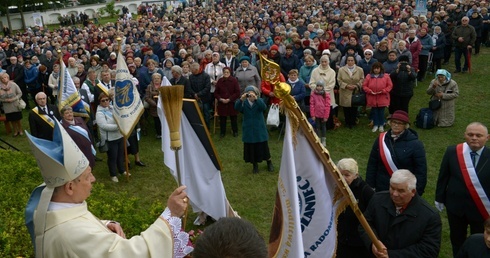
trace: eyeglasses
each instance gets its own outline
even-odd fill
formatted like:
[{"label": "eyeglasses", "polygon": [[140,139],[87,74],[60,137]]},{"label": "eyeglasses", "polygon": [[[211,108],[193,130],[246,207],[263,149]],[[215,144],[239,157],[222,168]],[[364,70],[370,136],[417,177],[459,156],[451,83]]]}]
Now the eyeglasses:
[{"label": "eyeglasses", "polygon": [[393,125],[405,125],[406,123],[394,120],[392,120],[391,123]]},{"label": "eyeglasses", "polygon": [[100,102],[108,102],[110,100],[108,99],[101,99]]}]

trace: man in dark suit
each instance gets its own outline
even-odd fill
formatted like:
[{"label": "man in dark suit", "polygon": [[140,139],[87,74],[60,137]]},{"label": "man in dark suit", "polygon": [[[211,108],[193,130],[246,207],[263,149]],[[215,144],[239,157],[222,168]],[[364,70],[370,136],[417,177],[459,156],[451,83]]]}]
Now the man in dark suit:
[{"label": "man in dark suit", "polygon": [[450,238],[452,246],[453,256],[457,255],[467,236],[467,229],[469,224],[471,234],[482,233],[484,229],[483,222],[489,217],[490,209],[490,203],[489,199],[490,189],[490,152],[485,145],[489,137],[487,127],[479,122],[473,122],[467,126],[465,133],[465,142],[457,145],[448,147],[442,161],[436,189],[435,206],[441,212],[447,206],[447,214],[450,230]]},{"label": "man in dark suit", "polygon": [[98,98],[101,93],[104,93],[111,98],[113,97],[111,93],[111,89],[116,86],[115,85],[115,81],[110,79],[112,78],[111,77],[110,72],[106,71],[102,71],[104,72],[101,72],[101,80],[95,87],[94,102],[96,107],[98,107],[99,103],[99,102]]},{"label": "man in dark suit", "polygon": [[54,119],[60,121],[61,117],[59,111],[57,107],[53,105],[47,104],[46,98],[46,94],[44,92],[40,92],[35,95],[35,99],[37,106],[32,109],[29,113],[29,123],[31,134],[36,137],[52,141],[53,139],[53,131],[55,123]]}]

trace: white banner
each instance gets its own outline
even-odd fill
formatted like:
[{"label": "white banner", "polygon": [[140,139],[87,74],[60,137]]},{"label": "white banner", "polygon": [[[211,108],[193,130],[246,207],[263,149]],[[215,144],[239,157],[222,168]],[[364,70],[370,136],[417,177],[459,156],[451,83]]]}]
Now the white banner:
[{"label": "white banner", "polygon": [[114,107],[114,118],[119,127],[121,134],[127,139],[138,122],[140,117],[144,113],[144,108],[137,88],[132,79],[133,77],[129,72],[127,65],[122,54],[119,54],[117,59],[115,89],[115,94],[113,103]]},{"label": "white banner", "polygon": [[[183,185],[187,186],[186,192],[188,193],[190,203],[194,212],[204,212],[217,221],[220,217],[227,217],[228,208],[225,190],[221,178],[221,172],[216,168],[201,142],[184,113],[182,114],[180,131],[182,146],[179,151],[180,177]],[[158,113],[162,126],[162,150],[164,154],[164,162],[176,180],[177,182],[177,170],[175,154],[174,150],[170,150],[170,132],[161,103],[160,97],[158,100]]]},{"label": "white banner", "polygon": [[[308,257],[331,257],[335,254],[336,244],[336,215],[337,206],[332,202],[336,185],[334,180],[330,173],[325,173],[325,168],[319,159],[300,128],[297,133],[297,145],[293,147],[293,137],[289,118],[287,116],[284,142],[278,186],[279,206],[276,202],[276,211],[282,214],[275,214],[271,233],[270,246],[277,246],[277,250],[271,250],[270,257],[289,257],[293,258]],[[275,232],[280,232],[273,240]]]}]

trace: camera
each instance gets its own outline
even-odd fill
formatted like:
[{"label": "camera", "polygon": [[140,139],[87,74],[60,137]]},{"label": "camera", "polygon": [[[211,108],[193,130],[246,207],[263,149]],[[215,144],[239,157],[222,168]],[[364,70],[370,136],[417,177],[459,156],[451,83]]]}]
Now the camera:
[{"label": "camera", "polygon": [[399,70],[402,71],[407,71],[407,67],[408,63],[406,62],[400,62],[399,65],[400,63]]},{"label": "camera", "polygon": [[249,93],[246,93],[246,96],[247,98],[251,96],[250,95]]}]

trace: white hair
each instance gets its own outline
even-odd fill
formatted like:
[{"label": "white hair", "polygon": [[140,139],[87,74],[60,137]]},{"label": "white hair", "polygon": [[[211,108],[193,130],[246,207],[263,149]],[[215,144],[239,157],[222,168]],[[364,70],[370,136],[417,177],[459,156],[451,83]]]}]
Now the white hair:
[{"label": "white hair", "polygon": [[410,191],[416,189],[416,184],[417,180],[413,173],[406,169],[399,169],[393,173],[391,179],[390,178],[390,183],[399,184],[403,183],[407,183],[408,185],[408,190]]}]

